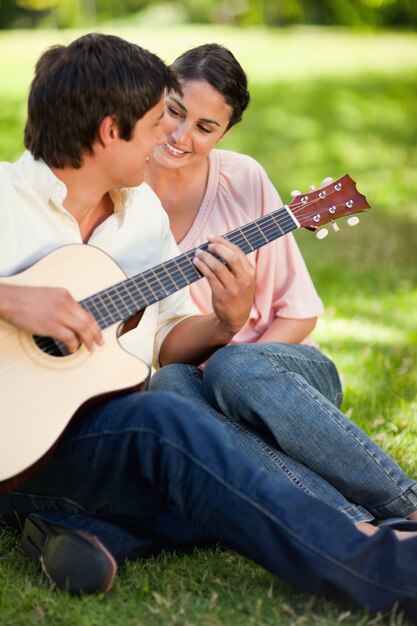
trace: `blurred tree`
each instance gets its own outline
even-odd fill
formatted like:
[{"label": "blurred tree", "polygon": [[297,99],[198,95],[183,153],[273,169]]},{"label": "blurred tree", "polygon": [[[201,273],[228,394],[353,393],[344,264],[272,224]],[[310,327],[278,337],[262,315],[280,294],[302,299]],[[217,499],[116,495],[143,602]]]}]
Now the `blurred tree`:
[{"label": "blurred tree", "polygon": [[36,18],[43,12],[29,9],[19,5],[15,0],[0,0],[0,28],[21,27],[28,27],[35,26],[37,22]]},{"label": "blurred tree", "polygon": [[417,0],[322,0],[318,2],[314,0],[247,0],[247,8],[245,13],[241,15],[240,21],[244,23],[262,23],[273,26],[300,24],[334,25],[353,26],[366,25],[376,27],[402,26],[415,28],[417,24]]},{"label": "blurred tree", "polygon": [[179,7],[186,20],[193,23],[207,23],[264,24],[272,26],[281,26],[303,24],[385,27],[391,26],[413,28],[417,28],[417,0],[319,0],[240,0],[162,0],[0,0],[0,28],[34,26],[45,23],[45,19],[49,16],[49,23],[63,28],[72,26],[89,25],[140,12],[144,9]]},{"label": "blurred tree", "polygon": [[[55,0],[54,5],[54,10],[57,26],[62,28],[71,27],[75,27],[85,25],[94,25],[97,21],[96,0]],[[17,0],[31,3],[40,1],[42,0]]]},{"label": "blurred tree", "polygon": [[96,0],[0,0],[0,28],[15,27],[35,27],[39,25],[55,26],[64,28],[84,25],[95,24],[97,20],[97,13]]},{"label": "blurred tree", "polygon": [[394,15],[398,15],[396,25],[410,27],[417,27],[417,5],[415,0],[323,0],[319,4],[313,0],[300,0],[303,7],[305,23],[351,26],[357,26],[388,27],[394,25],[393,20]]}]

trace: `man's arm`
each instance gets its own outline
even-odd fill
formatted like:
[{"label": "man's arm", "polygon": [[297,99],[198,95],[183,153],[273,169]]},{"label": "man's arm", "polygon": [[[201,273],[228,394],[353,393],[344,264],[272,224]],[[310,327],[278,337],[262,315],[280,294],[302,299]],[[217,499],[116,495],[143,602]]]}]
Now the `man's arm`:
[{"label": "man's arm", "polygon": [[208,280],[212,293],[213,314],[201,316],[191,316],[178,323],[168,334],[161,347],[159,358],[161,365],[182,362],[198,364],[204,361],[218,348],[227,344],[247,321],[252,305],[255,286],[255,269],[240,248],[219,237],[209,236],[209,252],[198,251],[194,262],[197,268]]},{"label": "man's arm", "polygon": [[102,345],[103,339],[99,326],[92,316],[80,306],[65,289],[56,288],[19,286],[0,283],[0,318],[9,323],[30,333],[52,337],[63,342],[70,352],[74,352],[84,343],[89,351],[93,351],[95,345]]}]

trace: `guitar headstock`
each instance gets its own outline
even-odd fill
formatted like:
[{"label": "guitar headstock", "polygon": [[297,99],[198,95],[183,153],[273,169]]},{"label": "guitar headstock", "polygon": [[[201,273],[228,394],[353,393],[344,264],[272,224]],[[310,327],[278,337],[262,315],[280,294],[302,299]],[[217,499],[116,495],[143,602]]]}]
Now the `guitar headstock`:
[{"label": "guitar headstock", "polygon": [[337,219],[343,216],[348,216],[351,220],[350,224],[357,223],[357,219],[351,217],[353,214],[369,210],[370,206],[367,201],[365,196],[359,193],[356,187],[356,184],[347,173],[344,176],[330,183],[319,189],[303,194],[295,196],[293,200],[288,206],[299,223],[301,227],[316,231],[324,225]]}]

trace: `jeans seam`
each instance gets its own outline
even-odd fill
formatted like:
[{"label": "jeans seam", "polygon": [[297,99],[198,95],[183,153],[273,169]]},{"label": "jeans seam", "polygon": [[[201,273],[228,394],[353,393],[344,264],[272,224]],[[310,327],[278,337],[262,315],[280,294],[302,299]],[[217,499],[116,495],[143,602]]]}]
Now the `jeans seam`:
[{"label": "jeans seam", "polygon": [[[292,484],[293,484],[306,493],[314,497],[314,495],[308,488],[274,452],[273,448],[261,439],[252,431],[250,431],[252,438],[280,468],[285,478]],[[242,426],[235,420],[221,413],[213,405],[213,409],[217,411],[222,417],[217,417],[220,421],[225,422],[233,429],[243,433],[248,432],[248,430]],[[185,364],[177,364],[173,367],[181,367],[195,379],[197,379],[202,382],[202,372],[194,366]],[[211,404],[207,398],[206,397],[207,402]],[[175,392],[174,388],[170,389]]]},{"label": "jeans seam", "polygon": [[[274,461],[281,469],[284,476],[290,483],[296,486],[310,496],[317,498],[317,497],[285,464],[274,452],[274,450],[263,441],[253,434],[254,439]],[[348,517],[353,524],[366,521],[372,521],[375,517],[372,511],[370,512],[366,511],[366,509],[362,509],[361,505],[356,505],[349,503],[349,506],[338,510]],[[230,424],[232,428],[243,431],[245,430],[239,423],[224,415],[224,419]]]},{"label": "jeans seam", "polygon": [[[331,412],[329,412],[326,406],[321,403],[319,399],[317,399],[306,389],[303,390],[309,394],[311,398],[320,403],[321,407],[327,414],[331,420],[335,421],[358,443],[368,456],[372,458],[377,464],[384,473],[389,479],[400,491],[403,496],[411,485],[405,489],[397,482],[380,462],[378,458],[374,456],[370,450],[366,447],[347,426],[341,423],[335,419]],[[295,376],[291,373],[289,373],[295,382],[303,389],[302,385],[299,382]]]},{"label": "jeans seam", "polygon": [[[400,490],[400,495],[405,495],[405,493],[409,488],[408,486],[405,491],[383,466],[379,461],[371,452],[355,435],[347,426],[338,421],[321,401],[312,394],[307,388],[303,386],[294,373],[284,369],[277,369],[274,364],[268,356],[268,352],[264,351],[263,354],[267,359],[274,369],[278,372],[289,375],[295,383],[301,390],[303,392],[307,394],[316,402],[317,402],[334,423],[335,421],[341,427],[358,443],[365,452],[379,467],[396,488]],[[262,350],[258,353],[262,354]],[[378,506],[386,506],[382,504]]]},{"label": "jeans seam", "polygon": [[[285,354],[285,361],[298,361],[307,362],[313,364],[321,364],[326,366],[330,366],[335,369],[336,369],[334,364],[329,358],[324,355],[321,355],[325,358],[319,358],[312,356],[300,356],[292,354]],[[268,351],[268,349],[257,348],[253,350],[261,356],[265,356],[270,362],[270,355],[274,356],[274,352]],[[253,346],[257,346],[259,344],[250,344]],[[275,365],[273,362],[272,364],[275,369]],[[285,371],[284,367],[282,371]]]},{"label": "jeans seam", "polygon": [[[381,517],[385,517],[387,511],[390,515],[394,515],[392,509],[395,510],[394,516],[408,517],[412,513],[416,512],[417,508],[417,495],[415,491],[417,487],[416,484],[412,484],[405,491],[387,503],[374,507],[369,511],[378,518]],[[414,497],[411,502],[402,502],[406,498],[408,498],[408,492],[410,492]],[[396,507],[397,503],[401,506],[401,512],[399,513]]]},{"label": "jeans seam", "polygon": [[269,447],[266,443],[259,439],[255,436],[254,438],[260,446],[274,461],[281,469],[284,475],[288,480],[292,484],[293,484],[306,493],[313,497],[314,495],[304,484],[285,464],[280,458],[275,455],[273,449]]},{"label": "jeans seam", "polygon": [[304,356],[306,355],[299,356],[293,353],[289,354],[285,354],[285,361],[288,365],[288,367],[278,366],[274,361],[275,352],[271,351],[266,348],[258,347],[259,344],[251,344],[251,349],[260,356],[265,358],[272,366],[277,373],[284,373],[295,374],[289,370],[291,361],[305,363],[309,367],[314,367],[315,365],[319,365],[332,372],[335,376],[337,380],[339,389],[335,389],[336,398],[333,398],[333,404],[340,407],[340,403],[336,404],[336,399],[342,400],[343,396],[343,392],[340,379],[340,376],[335,365],[330,358],[323,354],[315,348],[308,346],[300,346],[298,347],[309,348],[314,351],[323,358],[314,357],[314,355]]},{"label": "jeans seam", "polygon": [[[312,545],[296,533],[290,529],[272,514],[249,496],[245,494],[239,489],[233,486],[215,472],[208,466],[197,458],[181,445],[165,436],[149,428],[141,427],[137,428],[126,428],[121,431],[111,431],[105,430],[98,433],[90,433],[76,437],[73,441],[79,441],[92,438],[106,436],[118,436],[130,433],[145,433],[154,437],[179,451],[193,463],[208,474],[225,488],[239,497],[243,499],[251,506],[256,509],[275,524],[280,527],[282,531],[291,535],[295,541],[322,558],[326,561],[330,562],[359,579],[368,582],[374,586],[407,597],[406,592],[398,588],[386,586],[356,571],[339,560],[324,553],[318,548]],[[410,589],[410,593],[414,596],[416,590]]]}]

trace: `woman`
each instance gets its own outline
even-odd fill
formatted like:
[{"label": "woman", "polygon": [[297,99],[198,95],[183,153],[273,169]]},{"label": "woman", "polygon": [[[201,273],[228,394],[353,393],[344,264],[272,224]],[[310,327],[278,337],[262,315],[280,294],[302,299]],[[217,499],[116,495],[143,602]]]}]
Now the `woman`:
[{"label": "woman", "polygon": [[[151,389],[167,389],[191,398],[206,410],[232,425],[242,446],[271,471],[283,473],[291,482],[342,511],[366,534],[376,531],[375,521],[391,517],[417,519],[417,485],[374,443],[338,409],[342,396],[339,378],[334,364],[311,345],[309,337],[322,306],[294,239],[287,235],[249,255],[256,267],[257,283],[254,304],[248,321],[230,345],[217,351],[201,369],[185,365],[171,365],[158,370],[151,382]],[[171,92],[166,95],[163,127],[167,137],[166,143],[157,147],[148,164],[146,180],[159,196],[168,215],[173,233],[181,250],[185,251],[205,243],[209,234],[221,235],[279,207],[280,199],[261,166],[248,156],[217,149],[218,144],[240,119],[249,102],[246,76],[231,52],[218,44],[207,44],[185,52],[172,64],[181,84],[182,94]],[[191,286],[192,298],[202,313],[211,312],[210,289],[205,279]]]}]

